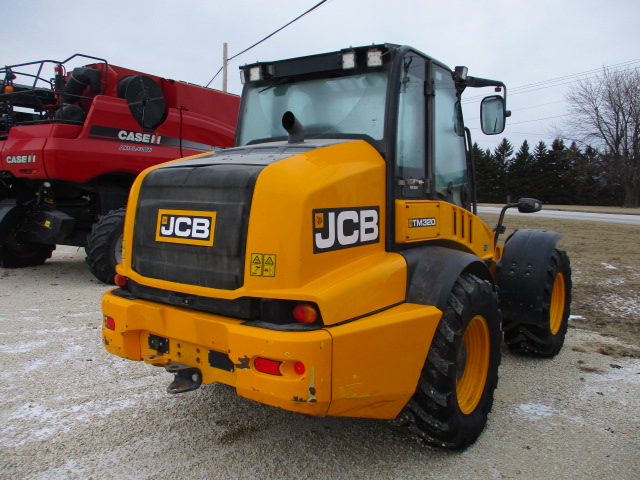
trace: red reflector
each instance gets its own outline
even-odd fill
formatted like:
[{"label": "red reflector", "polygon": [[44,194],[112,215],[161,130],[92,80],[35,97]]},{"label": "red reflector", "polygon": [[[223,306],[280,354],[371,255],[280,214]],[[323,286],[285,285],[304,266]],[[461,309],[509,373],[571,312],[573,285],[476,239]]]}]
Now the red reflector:
[{"label": "red reflector", "polygon": [[315,322],[317,318],[317,311],[312,305],[304,303],[300,303],[294,307],[293,311],[293,315],[296,320],[301,323],[310,324]]},{"label": "red reflector", "polygon": [[114,282],[118,287],[122,288],[126,288],[128,284],[128,278],[122,275],[118,274],[116,274],[114,278]]},{"label": "red reflector", "polygon": [[305,367],[303,363],[301,362],[296,362],[294,365],[294,370],[297,374],[302,375],[305,373]]},{"label": "red reflector", "polygon": [[268,374],[272,375],[276,375],[281,376],[280,370],[280,366],[282,362],[258,357],[254,361],[254,366],[257,371]]},{"label": "red reflector", "polygon": [[105,316],[104,319],[104,327],[111,330],[115,330],[115,321],[113,318]]}]

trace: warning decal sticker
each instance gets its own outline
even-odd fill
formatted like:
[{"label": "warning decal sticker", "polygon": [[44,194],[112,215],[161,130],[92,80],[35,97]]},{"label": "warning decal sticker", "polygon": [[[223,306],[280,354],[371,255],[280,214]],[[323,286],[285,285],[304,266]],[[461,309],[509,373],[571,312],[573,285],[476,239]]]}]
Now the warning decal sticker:
[{"label": "warning decal sticker", "polygon": [[252,276],[275,277],[276,263],[276,254],[266,254],[252,253],[250,257],[251,258],[250,269],[250,275]]}]

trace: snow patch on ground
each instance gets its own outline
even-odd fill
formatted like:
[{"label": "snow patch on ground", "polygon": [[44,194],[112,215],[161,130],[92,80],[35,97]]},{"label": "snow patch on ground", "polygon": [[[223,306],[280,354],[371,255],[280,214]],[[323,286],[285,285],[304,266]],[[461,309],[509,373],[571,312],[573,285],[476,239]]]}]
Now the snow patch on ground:
[{"label": "snow patch on ground", "polygon": [[65,314],[64,317],[69,318],[86,317],[90,317],[94,318],[96,315],[101,316],[102,314],[100,310],[94,310],[96,311],[89,312],[85,312],[69,314]]},{"label": "snow patch on ground", "polygon": [[518,409],[531,420],[536,420],[539,418],[549,417],[559,414],[556,410],[549,406],[542,404],[536,403],[520,404]]},{"label": "snow patch on ground", "polygon": [[0,353],[19,354],[27,353],[32,350],[47,344],[49,342],[46,340],[38,340],[40,341],[26,342],[21,342],[16,344],[10,345],[0,345]]},{"label": "snow patch on ground", "polygon": [[617,294],[613,294],[608,297],[599,303],[602,308],[607,308],[613,310],[619,315],[625,317],[636,317],[640,311],[640,298],[634,298],[624,297]]},{"label": "snow patch on ground", "polygon": [[[19,446],[24,444],[49,438],[61,434],[81,425],[95,425],[94,419],[106,417],[117,411],[136,407],[141,400],[141,395],[114,399],[102,399],[79,402],[68,406],[52,407],[34,402],[29,402],[18,407],[7,417],[8,421],[0,432],[6,435],[17,430],[21,430],[20,425],[29,425],[29,433],[12,446]],[[67,396],[64,400],[70,400]],[[0,443],[4,443],[1,439]]]},{"label": "snow patch on ground", "polygon": [[601,265],[605,267],[604,268],[608,269],[617,270],[617,267],[614,266],[605,262],[601,262]]},{"label": "snow patch on ground", "polygon": [[551,406],[541,403],[525,403],[518,406],[519,413],[527,420],[532,421],[537,421],[554,417],[560,420],[568,420],[573,423],[584,424],[584,420],[579,416],[572,415],[565,411],[559,410]]}]

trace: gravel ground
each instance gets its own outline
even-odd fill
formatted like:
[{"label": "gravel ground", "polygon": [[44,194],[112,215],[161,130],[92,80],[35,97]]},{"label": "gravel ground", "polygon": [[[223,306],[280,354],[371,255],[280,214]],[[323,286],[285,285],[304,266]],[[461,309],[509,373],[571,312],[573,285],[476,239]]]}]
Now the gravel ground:
[{"label": "gravel ground", "polygon": [[187,479],[242,478],[459,479],[533,479],[640,478],[640,360],[598,354],[599,347],[618,340],[571,328],[564,351],[553,360],[539,360],[520,357],[504,352],[494,407],[487,428],[477,443],[464,452],[439,451],[410,442],[381,421],[357,419],[308,417],[268,407],[237,397],[231,388],[211,384],[194,392],[175,396],[164,393],[172,377],[161,369],[107,355],[100,342],[100,298],[106,287],[92,279],[84,263],[84,251],[69,247],[59,247],[51,261],[41,267],[18,270],[0,269],[0,443],[0,479],[132,479],[175,478]]}]

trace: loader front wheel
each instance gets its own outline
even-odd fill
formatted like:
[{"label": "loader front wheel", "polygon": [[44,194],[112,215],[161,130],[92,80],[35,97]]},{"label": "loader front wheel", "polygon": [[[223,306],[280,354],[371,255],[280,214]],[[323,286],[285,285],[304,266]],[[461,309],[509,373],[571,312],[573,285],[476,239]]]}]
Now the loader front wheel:
[{"label": "loader front wheel", "polygon": [[500,319],[497,297],[490,283],[470,274],[464,274],[459,277],[449,298],[433,340],[415,393],[395,423],[404,425],[419,439],[431,445],[444,448],[463,449],[475,441],[483,430],[493,403],[493,394],[497,385],[501,338]]},{"label": "loader front wheel", "polygon": [[570,311],[572,285],[569,255],[563,250],[556,248],[552,253],[548,264],[542,292],[542,303],[534,308],[519,312],[505,308],[503,323],[505,340],[510,350],[524,354],[541,357],[553,357],[559,353],[563,345],[567,330]]},{"label": "loader front wheel", "polygon": [[114,284],[115,266],[122,261],[122,238],[124,225],[125,211],[125,207],[111,211],[102,217],[98,222],[93,225],[92,230],[88,237],[85,249],[86,255],[86,261],[92,274],[103,283],[110,284]]}]

